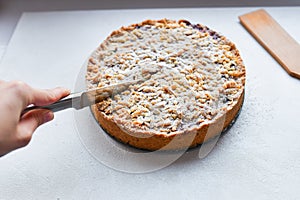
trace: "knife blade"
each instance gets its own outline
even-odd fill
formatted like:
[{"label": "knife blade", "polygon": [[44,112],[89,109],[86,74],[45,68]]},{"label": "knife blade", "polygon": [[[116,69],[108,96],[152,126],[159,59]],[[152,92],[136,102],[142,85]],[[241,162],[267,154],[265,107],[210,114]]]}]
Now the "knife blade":
[{"label": "knife blade", "polygon": [[52,111],[55,112],[63,110],[70,108],[74,108],[77,110],[81,109],[88,106],[98,103],[106,99],[122,92],[126,90],[131,85],[141,82],[145,81],[145,79],[137,79],[139,80],[128,81],[103,87],[93,89],[81,92],[73,93],[72,93],[66,97],[61,99],[58,101],[54,103],[49,105],[43,106],[30,105],[24,109],[21,113],[21,116],[30,111],[36,109],[47,109]]}]

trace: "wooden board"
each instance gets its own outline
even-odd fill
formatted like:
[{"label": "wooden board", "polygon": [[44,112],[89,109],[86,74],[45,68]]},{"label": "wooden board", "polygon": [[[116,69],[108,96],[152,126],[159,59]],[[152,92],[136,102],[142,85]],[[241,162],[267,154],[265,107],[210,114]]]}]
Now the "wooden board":
[{"label": "wooden board", "polygon": [[256,11],[239,16],[240,22],[252,35],[279,63],[290,75],[300,79],[300,47],[299,43],[295,40],[263,9],[261,9]]}]

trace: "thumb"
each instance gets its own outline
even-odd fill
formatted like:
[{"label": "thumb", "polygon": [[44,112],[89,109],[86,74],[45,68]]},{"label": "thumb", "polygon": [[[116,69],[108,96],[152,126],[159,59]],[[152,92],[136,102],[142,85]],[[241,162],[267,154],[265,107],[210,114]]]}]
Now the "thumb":
[{"label": "thumb", "polygon": [[58,88],[44,90],[40,89],[32,89],[31,98],[30,102],[28,103],[32,103],[38,106],[48,105],[57,101],[63,97],[64,97],[70,94],[70,91],[67,89],[59,87],[56,87]]},{"label": "thumb", "polygon": [[23,146],[27,145],[30,141],[33,133],[39,126],[47,122],[52,120],[54,117],[54,115],[52,111],[43,109],[37,109],[39,110],[34,110],[29,112],[22,116],[22,117],[18,125],[18,137],[20,141],[20,142],[19,146]]}]

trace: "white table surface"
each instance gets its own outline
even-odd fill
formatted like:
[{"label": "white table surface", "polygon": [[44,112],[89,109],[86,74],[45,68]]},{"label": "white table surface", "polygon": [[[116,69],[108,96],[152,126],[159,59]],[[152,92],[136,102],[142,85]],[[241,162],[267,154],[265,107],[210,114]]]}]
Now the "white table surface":
[{"label": "white table surface", "polygon": [[230,7],[257,6],[255,7],[264,6],[300,6],[300,0],[270,0],[266,1],[256,0],[246,0],[242,1],[238,0],[198,0],[174,0],[170,1],[154,0],[149,1],[145,0],[90,0],[86,1],[78,0],[11,0],[0,0],[0,57],[1,55],[1,46],[3,49],[7,45],[17,23],[23,12],[35,12],[77,10],[93,10],[116,9],[132,9],[167,8],[189,8],[212,7]]},{"label": "white table surface", "polygon": [[[39,128],[28,146],[0,158],[0,199],[239,199],[299,199],[300,173],[300,117],[300,81],[289,76],[280,66],[244,29],[239,23],[237,17],[256,8],[205,8],[201,9],[177,9],[93,11],[25,13],[20,20],[3,57],[0,67],[0,77],[5,80],[20,79],[35,87],[46,88],[58,86],[73,88],[82,64],[87,57],[110,32],[122,26],[150,18],[187,19],[194,23],[203,23],[223,34],[233,41],[240,50],[247,68],[246,96],[242,112],[233,127],[220,139],[212,152],[204,159],[197,158],[197,149],[184,154],[179,160],[160,170],[149,173],[132,174],[118,171],[104,165],[93,157],[82,143],[78,134],[73,111],[69,110],[57,113],[54,121]],[[280,7],[276,8],[264,8],[299,42],[300,40],[300,29],[298,25],[300,17],[300,7]],[[125,163],[131,161],[121,156]]]}]

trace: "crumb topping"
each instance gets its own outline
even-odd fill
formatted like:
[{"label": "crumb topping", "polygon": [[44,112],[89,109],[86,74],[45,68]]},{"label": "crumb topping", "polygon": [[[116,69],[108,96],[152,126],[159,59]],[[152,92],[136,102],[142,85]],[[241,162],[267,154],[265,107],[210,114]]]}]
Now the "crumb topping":
[{"label": "crumb topping", "polygon": [[209,123],[218,116],[223,114],[236,103],[243,91],[245,78],[245,70],[238,51],[233,44],[224,37],[202,25],[193,25],[184,20],[174,21],[165,19],[156,21],[147,20],[141,23],[132,25],[113,32],[99,47],[91,56],[88,63],[86,79],[88,84],[88,88],[102,87],[128,80],[133,80],[151,74],[150,78],[141,83],[130,86],[127,90],[108,99],[98,104],[98,109],[108,117],[122,125],[124,129],[139,131],[149,131],[167,134],[185,130],[205,123]]}]

